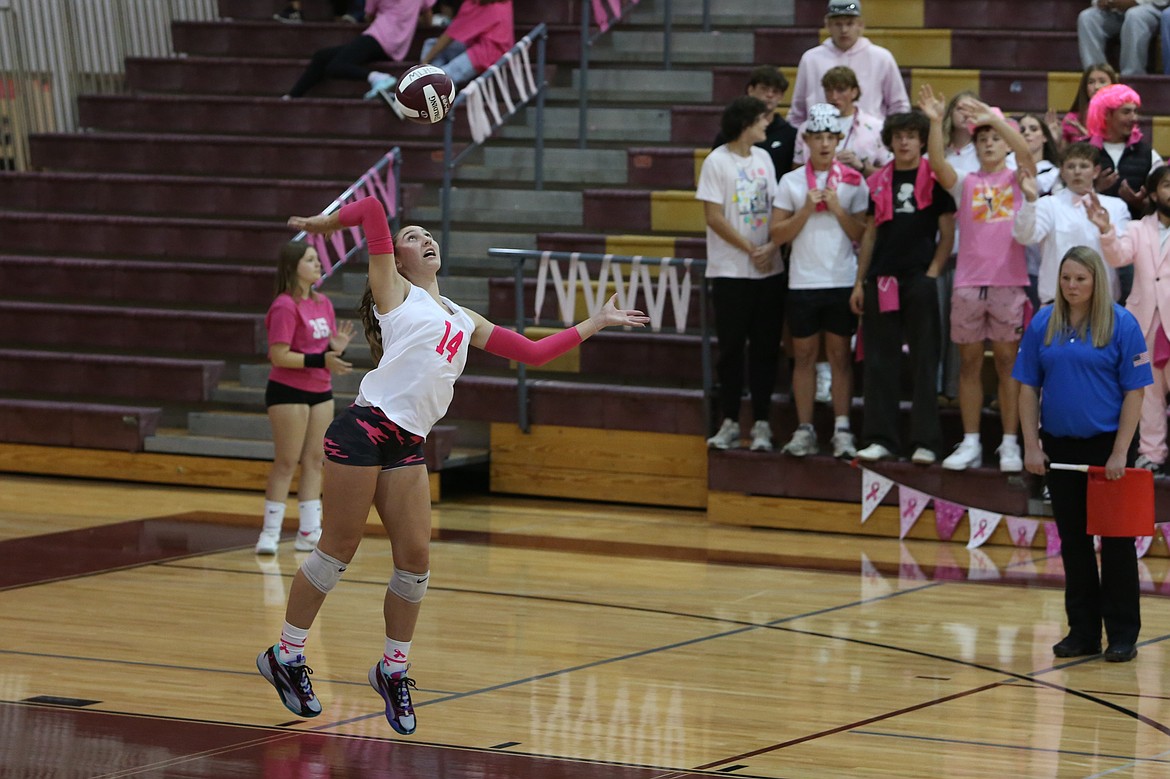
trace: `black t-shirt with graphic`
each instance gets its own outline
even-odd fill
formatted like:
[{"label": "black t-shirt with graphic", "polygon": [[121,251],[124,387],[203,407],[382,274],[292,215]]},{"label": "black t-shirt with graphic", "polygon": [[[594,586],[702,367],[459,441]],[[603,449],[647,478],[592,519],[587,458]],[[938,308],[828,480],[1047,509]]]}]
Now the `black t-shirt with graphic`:
[{"label": "black t-shirt with graphic", "polygon": [[[933,259],[937,246],[938,223],[941,216],[956,211],[955,201],[936,180],[933,184],[932,204],[920,212],[913,194],[918,170],[914,169],[893,172],[893,218],[877,227],[875,244],[866,279],[882,276],[911,277],[925,273]],[[867,213],[872,216],[876,210],[871,196]]]}]

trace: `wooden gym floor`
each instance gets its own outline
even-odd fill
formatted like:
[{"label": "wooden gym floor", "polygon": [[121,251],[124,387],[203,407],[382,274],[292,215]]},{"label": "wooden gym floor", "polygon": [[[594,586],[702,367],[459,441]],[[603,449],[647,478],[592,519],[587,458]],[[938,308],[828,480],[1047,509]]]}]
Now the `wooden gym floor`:
[{"label": "wooden gym floor", "polygon": [[1136,661],[1113,666],[1098,658],[1056,661],[1049,651],[1064,629],[1059,563],[1038,550],[997,547],[971,553],[959,544],[711,526],[699,512],[464,494],[436,506],[431,583],[412,653],[419,731],[406,739],[392,733],[364,676],[382,650],[381,601],[391,566],[386,540],[369,536],[310,635],[309,656],[324,714],[308,722],[291,717],[253,667],[256,654],[279,635],[285,593],[299,558],[287,541],[273,560],[252,555],[259,494],[0,475],[0,777],[456,777],[670,779],[693,777],[1164,777],[1170,775],[1168,558],[1144,560],[1144,625]]}]

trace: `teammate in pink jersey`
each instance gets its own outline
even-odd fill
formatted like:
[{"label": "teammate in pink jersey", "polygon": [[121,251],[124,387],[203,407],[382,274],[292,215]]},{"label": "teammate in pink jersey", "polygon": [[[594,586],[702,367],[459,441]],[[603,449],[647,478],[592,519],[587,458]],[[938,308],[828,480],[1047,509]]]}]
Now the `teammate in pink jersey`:
[{"label": "teammate in pink jersey", "polygon": [[299,527],[294,547],[299,551],[312,551],[320,535],[322,466],[321,441],[334,412],[331,375],[350,373],[351,364],[340,358],[355,333],[353,323],[345,322],[338,328],[331,301],[312,287],[323,275],[317,251],[302,241],[291,241],[281,248],[277,269],[276,296],[265,318],[269,344],[268,356],[272,365],[264,399],[273,434],[274,461],[267,480],[263,526],[255,548],[256,554],[269,555],[277,553],[291,481],[299,463]]},{"label": "teammate in pink jersey", "polygon": [[430,489],[421,445],[435,422],[445,414],[471,345],[511,360],[540,366],[608,326],[643,327],[650,319],[638,310],[617,310],[612,297],[603,308],[579,324],[534,342],[440,296],[438,278],[441,261],[439,246],[426,229],[408,225],[392,240],[381,202],[368,197],[333,214],[289,219],[290,226],[318,234],[360,224],[367,236],[369,255],[369,284],[361,306],[365,332],[378,365],[363,378],[356,402],[333,421],[325,436],[326,453],[323,533],[318,545],[299,568],[290,589],[284,628],[278,643],[259,654],[258,671],[277,689],[283,704],[300,717],[314,717],[322,708],[313,692],[303,651],[308,632],[329,591],[337,584],[360,543],[371,505],[376,509],[391,542],[394,568],[384,599],[385,639],[383,658],[369,670],[368,681],[383,699],[388,723],[401,735],[414,733],[416,722],[410,692],[415,683],[407,676],[409,652],[421,603],[429,581]]}]

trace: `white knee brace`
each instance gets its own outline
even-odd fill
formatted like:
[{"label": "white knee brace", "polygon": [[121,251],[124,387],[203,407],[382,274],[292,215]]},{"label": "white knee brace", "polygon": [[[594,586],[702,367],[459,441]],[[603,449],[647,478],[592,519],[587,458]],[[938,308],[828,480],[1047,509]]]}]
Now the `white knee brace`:
[{"label": "white knee brace", "polygon": [[389,582],[388,590],[409,603],[420,603],[427,590],[429,578],[429,571],[422,573],[413,573],[396,568]]},{"label": "white knee brace", "polygon": [[347,568],[347,564],[335,559],[316,548],[310,553],[300,569],[310,583],[321,592],[327,594],[334,588]]}]

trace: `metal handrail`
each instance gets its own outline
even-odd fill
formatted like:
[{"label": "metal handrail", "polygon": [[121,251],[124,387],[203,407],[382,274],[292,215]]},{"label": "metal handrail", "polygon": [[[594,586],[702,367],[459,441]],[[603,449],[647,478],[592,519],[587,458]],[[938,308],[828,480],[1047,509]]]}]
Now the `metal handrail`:
[{"label": "metal handrail", "polygon": [[[528,260],[548,259],[627,265],[653,263],[661,267],[681,267],[701,270],[702,278],[699,284],[699,324],[701,336],[701,365],[703,389],[704,430],[710,428],[711,404],[714,397],[712,376],[711,337],[708,319],[708,297],[705,260],[688,258],[635,256],[570,252],[551,252],[502,248],[489,248],[488,253],[491,258],[510,259],[513,265],[515,308],[515,324],[517,332],[523,333],[527,325],[538,320],[528,317],[525,307],[525,266]],[[527,434],[530,430],[527,367],[522,363],[518,363],[517,377],[518,427]],[[608,282],[599,277],[596,283],[600,284]]]},{"label": "metal handrail", "polygon": [[[546,24],[542,23],[535,27],[498,60],[477,77],[472,83],[487,84],[491,79],[495,79],[511,55],[516,55],[535,42],[537,49],[536,75],[534,80],[537,88],[535,94],[514,103],[513,109],[503,117],[496,127],[501,126],[518,113],[535,98],[536,104],[534,151],[534,188],[538,191],[543,190],[544,110],[547,85],[545,76],[546,50],[548,31]],[[441,193],[441,232],[440,251],[443,258],[447,258],[450,241],[451,209],[451,191],[455,169],[473,151],[484,144],[474,140],[458,153],[454,153],[454,126],[458,107],[466,103],[467,95],[462,90],[451,106],[444,123],[443,183]],[[450,273],[451,267],[444,262],[441,272],[445,275]]]},{"label": "metal handrail", "polygon": [[[379,173],[391,164],[394,177],[394,207],[388,215],[392,233],[396,233],[400,226],[400,216],[402,197],[401,171],[402,159],[401,148],[396,146],[389,151],[361,176],[357,179],[320,212],[320,215],[329,215],[340,209],[348,199],[370,186],[370,177]],[[329,262],[327,257],[321,255],[323,270],[322,275],[315,285],[319,287],[358,252],[366,247],[367,241],[363,235],[336,263]],[[319,236],[314,237],[302,230],[291,240],[307,240],[316,244],[325,240]]]}]

